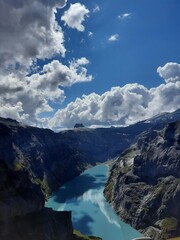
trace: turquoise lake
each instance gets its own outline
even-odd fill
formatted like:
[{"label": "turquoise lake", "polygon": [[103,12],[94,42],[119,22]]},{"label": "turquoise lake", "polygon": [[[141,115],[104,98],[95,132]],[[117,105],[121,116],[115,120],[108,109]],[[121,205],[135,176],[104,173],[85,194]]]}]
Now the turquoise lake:
[{"label": "turquoise lake", "polygon": [[87,170],[77,177],[71,181],[65,184],[50,198],[46,204],[46,207],[50,207],[56,210],[61,211],[63,210],[72,211],[72,215],[73,225],[75,229],[79,230],[83,233],[87,235],[95,235],[100,237],[104,240],[131,240],[136,237],[141,237],[142,235],[134,229],[120,220],[113,210],[109,203],[107,203],[103,195],[104,187],[108,177],[108,165],[100,165]]}]

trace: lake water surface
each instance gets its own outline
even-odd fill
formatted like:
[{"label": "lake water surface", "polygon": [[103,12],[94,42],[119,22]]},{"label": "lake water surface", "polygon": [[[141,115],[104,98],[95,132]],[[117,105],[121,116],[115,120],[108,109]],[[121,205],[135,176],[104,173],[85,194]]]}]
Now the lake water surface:
[{"label": "lake water surface", "polygon": [[112,208],[109,203],[107,203],[103,195],[104,187],[108,177],[108,169],[107,165],[100,165],[87,170],[77,177],[71,181],[63,185],[58,192],[54,193],[54,195],[50,198],[46,204],[47,207],[51,207],[55,210],[61,211],[63,210],[72,211],[72,215],[73,225],[75,229],[79,230],[83,233],[87,235],[95,235],[100,237],[104,240],[130,240],[136,237],[141,237],[142,235],[128,225],[122,222],[119,218],[114,212]]}]

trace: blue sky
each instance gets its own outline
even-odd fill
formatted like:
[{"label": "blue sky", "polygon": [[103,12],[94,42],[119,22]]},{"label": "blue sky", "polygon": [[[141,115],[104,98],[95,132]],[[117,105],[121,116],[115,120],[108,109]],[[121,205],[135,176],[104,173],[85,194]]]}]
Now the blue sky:
[{"label": "blue sky", "polygon": [[121,0],[115,1],[89,0],[75,1],[55,0],[51,1],[37,0],[27,1],[29,0],[1,0],[0,5],[0,111],[2,117],[9,117],[27,124],[55,129],[70,128],[77,122],[81,122],[87,126],[94,126],[127,125],[163,112],[173,111],[180,107],[180,32],[179,28],[180,18],[180,0]]},{"label": "blue sky", "polygon": [[[78,58],[85,55],[92,63],[88,67],[89,72],[93,75],[94,79],[92,82],[75,85],[66,90],[67,100],[63,103],[65,104],[84,94],[89,94],[93,91],[100,94],[108,90],[113,86],[122,86],[128,83],[132,83],[136,82],[142,84],[148,88],[158,86],[162,81],[156,71],[158,66],[163,66],[168,62],[180,62],[180,33],[178,23],[180,23],[180,2],[176,1],[162,0],[158,1],[146,0],[140,0],[134,1],[130,0],[118,1],[80,1],[92,11],[97,4],[100,8],[100,12],[91,13],[89,18],[87,18],[84,24],[86,28],[84,33],[64,27],[65,35],[72,40],[65,44],[70,53],[68,54],[66,59],[73,57]],[[108,42],[108,37],[114,34],[119,34],[119,40],[115,42]],[[131,13],[130,17],[123,20],[117,18],[118,16],[125,13]],[[93,32],[93,37],[86,36],[89,31]],[[81,43],[82,38],[85,42]],[[70,51],[74,50],[73,55]],[[70,1],[66,7],[69,7]],[[64,9],[59,12],[63,13]]]}]

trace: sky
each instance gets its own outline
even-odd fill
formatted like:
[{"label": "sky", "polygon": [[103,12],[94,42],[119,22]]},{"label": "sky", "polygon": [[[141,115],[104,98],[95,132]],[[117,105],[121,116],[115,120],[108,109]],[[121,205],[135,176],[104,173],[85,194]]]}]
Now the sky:
[{"label": "sky", "polygon": [[11,118],[29,125],[55,129],[73,128],[76,123],[82,123],[87,127],[108,126],[125,126],[164,112],[172,112],[180,107],[180,31],[179,27],[180,19],[180,0],[120,0],[116,1],[90,0],[73,1],[57,0],[0,0],[0,117]]}]

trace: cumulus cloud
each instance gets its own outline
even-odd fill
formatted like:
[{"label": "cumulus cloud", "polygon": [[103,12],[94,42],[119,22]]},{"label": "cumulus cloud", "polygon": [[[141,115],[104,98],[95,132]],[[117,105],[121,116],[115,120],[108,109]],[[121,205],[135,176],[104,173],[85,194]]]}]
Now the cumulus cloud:
[{"label": "cumulus cloud", "polygon": [[132,13],[125,13],[118,15],[118,19],[123,20],[131,17]]},{"label": "cumulus cloud", "polygon": [[88,17],[89,11],[86,7],[86,6],[79,3],[74,3],[76,4],[71,4],[69,9],[68,10],[64,12],[64,14],[61,18],[61,20],[65,22],[65,25],[69,26],[70,28],[77,29],[77,30],[82,32],[86,29],[85,28],[82,23],[85,21],[85,17]]},{"label": "cumulus cloud", "polygon": [[58,61],[54,60],[50,63],[44,66],[42,71],[40,73],[34,74],[30,77],[29,76],[30,80],[28,79],[31,86],[36,89],[41,89],[41,91],[46,91],[45,96],[47,95],[49,99],[53,100],[57,98],[60,94],[61,95],[59,91],[62,91],[57,87],[67,87],[71,86],[76,83],[84,82],[93,80],[91,75],[87,76],[87,70],[84,66],[88,64],[89,62],[85,57],[78,59],[70,62],[69,66],[64,65]]},{"label": "cumulus cloud", "polygon": [[0,91],[0,102],[1,116],[5,117],[9,116],[10,117],[14,116],[17,120],[24,121],[31,124],[38,124],[38,114],[44,112],[53,110],[50,105],[49,101],[58,101],[59,103],[63,101],[65,97],[64,92],[60,87],[68,87],[74,84],[82,82],[91,81],[93,76],[87,74],[87,70],[85,66],[90,62],[84,57],[79,59],[70,61],[69,66],[64,65],[58,61],[54,60],[48,64],[44,65],[42,71],[25,77],[20,74],[12,74],[4,75],[0,83],[0,89],[5,91]]},{"label": "cumulus cloud", "polygon": [[119,34],[113,34],[115,35],[111,35],[108,39],[108,41],[112,42],[120,40],[119,39]]},{"label": "cumulus cloud", "polygon": [[173,82],[180,81],[180,64],[172,62],[166,64],[162,67],[158,67],[157,71],[162,78],[164,78],[167,83],[169,82]]},{"label": "cumulus cloud", "polygon": [[22,104],[21,102],[17,102],[17,103],[13,105],[8,103],[4,103],[0,102],[0,108],[1,116],[6,118],[10,118],[20,120],[20,119],[24,121],[28,120],[27,119],[27,116],[25,114],[21,114],[23,111]]},{"label": "cumulus cloud", "polygon": [[[64,88],[69,87],[77,83],[84,82],[92,80],[92,76],[87,74],[87,70],[86,65],[90,63],[85,57],[74,59],[66,66],[57,60],[53,60],[53,56],[64,56],[66,50],[64,46],[64,34],[55,17],[57,10],[65,5],[66,0],[33,0],[29,1],[19,0],[1,0],[0,3],[0,87],[0,112],[2,117],[9,117],[33,125],[37,125],[46,120],[38,117],[40,113],[53,111],[52,103],[62,103],[65,97]],[[38,69],[37,60],[46,60],[46,64]]]},{"label": "cumulus cloud", "polygon": [[17,68],[17,67],[22,66],[26,68],[34,62],[37,58],[41,59],[50,58],[57,54],[65,55],[65,49],[63,44],[64,40],[64,36],[60,26],[57,23],[55,19],[56,8],[59,8],[65,5],[65,0],[42,1],[36,0],[27,1],[21,0],[0,0],[0,63],[1,69]]},{"label": "cumulus cloud", "polygon": [[152,96],[152,101],[148,103],[150,104],[148,106],[152,113],[151,114],[152,116],[163,112],[170,112],[180,108],[180,93],[179,95],[180,89],[180,81],[176,81],[175,83],[171,82],[166,83],[168,84],[163,84],[156,88],[154,88],[150,89],[150,93]]},{"label": "cumulus cloud", "polygon": [[[53,60],[54,55],[64,56],[66,51],[64,44],[64,34],[55,17],[56,9],[64,6],[66,0],[33,0],[29,1],[21,0],[0,0],[0,107],[0,112],[2,117],[10,117],[29,124],[49,124],[50,127],[71,127],[77,122],[81,122],[88,126],[95,125],[107,125],[111,124],[126,125],[147,118],[164,111],[172,111],[180,107],[180,64],[176,63],[168,63],[157,69],[158,73],[166,82],[155,88],[148,89],[141,85],[137,84],[128,84],[123,87],[115,87],[101,95],[93,93],[79,98],[72,102],[65,108],[57,111],[53,117],[49,120],[40,118],[39,114],[50,111],[54,111],[52,103],[61,103],[65,97],[64,88],[78,83],[92,81],[92,76],[87,74],[87,66],[90,62],[84,57],[72,60],[66,65],[57,60]],[[84,31],[83,22],[90,12],[85,6],[79,3],[75,3],[65,12],[62,18],[65,24],[80,31]],[[43,60],[48,59],[48,63],[38,69],[36,63],[38,59]],[[120,35],[116,34],[109,37],[109,41],[117,41]],[[124,18],[128,17],[127,13]]]},{"label": "cumulus cloud", "polygon": [[128,84],[122,87],[114,87],[110,89],[112,90],[106,92],[101,95],[94,93],[87,95],[83,95],[82,98],[78,98],[73,102],[67,105],[67,107],[56,112],[54,116],[49,122],[49,127],[73,127],[76,122],[80,122],[87,126],[98,125],[121,125],[125,126],[150,117],[163,112],[170,112],[180,108],[180,78],[180,74],[174,74],[174,64],[167,64],[160,69],[165,71],[168,65],[168,75],[164,75],[170,79],[174,77],[179,80],[174,82],[175,81],[169,81],[161,85],[155,88],[148,89],[141,85],[136,83],[132,84]]}]

